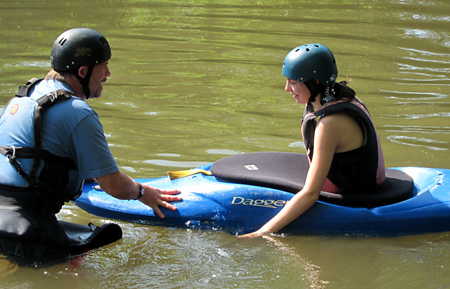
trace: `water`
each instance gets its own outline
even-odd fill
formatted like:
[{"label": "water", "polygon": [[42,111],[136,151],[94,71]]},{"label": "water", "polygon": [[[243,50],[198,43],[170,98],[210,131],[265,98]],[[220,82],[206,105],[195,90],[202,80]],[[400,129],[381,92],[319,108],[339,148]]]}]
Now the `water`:
[{"label": "water", "polygon": [[[107,37],[113,49],[111,64],[112,76],[104,86],[104,97],[89,102],[99,113],[113,153],[121,169],[134,178],[163,176],[166,171],[196,167],[235,153],[262,151],[280,151],[303,152],[299,123],[302,110],[283,89],[285,80],[281,74],[281,65],[286,53],[299,44],[318,42],[329,46],[336,56],[341,80],[351,78],[351,85],[370,109],[380,136],[387,166],[416,166],[448,168],[450,135],[449,66],[449,34],[450,10],[448,1],[367,1],[220,1],[134,1],[130,0],[72,1],[24,1],[0,1],[0,104],[2,108],[20,84],[32,77],[43,77],[48,69],[51,44],[62,31],[75,27],[89,27],[97,29]],[[241,240],[225,232],[198,231],[176,228],[154,227],[118,222],[124,230],[124,238],[119,242],[91,252],[83,259],[47,267],[21,268],[0,261],[0,288],[205,288],[450,288],[450,235],[445,233],[390,238],[302,236],[279,237],[251,240]],[[109,221],[88,214],[69,203],[60,214],[61,219],[81,223],[93,222],[99,224]]]}]

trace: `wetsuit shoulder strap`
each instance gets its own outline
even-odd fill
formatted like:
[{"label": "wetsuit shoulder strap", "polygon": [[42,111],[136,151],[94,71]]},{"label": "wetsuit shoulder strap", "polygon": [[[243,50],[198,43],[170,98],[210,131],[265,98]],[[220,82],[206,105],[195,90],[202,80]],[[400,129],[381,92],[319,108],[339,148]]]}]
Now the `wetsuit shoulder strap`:
[{"label": "wetsuit shoulder strap", "polygon": [[65,90],[56,90],[58,91],[53,91],[35,100],[38,104],[35,110],[34,121],[34,130],[35,148],[35,152],[34,163],[30,172],[30,186],[35,186],[36,179],[42,158],[41,128],[41,116],[43,111],[49,108],[55,104],[63,100],[71,98],[73,95],[73,93]]}]

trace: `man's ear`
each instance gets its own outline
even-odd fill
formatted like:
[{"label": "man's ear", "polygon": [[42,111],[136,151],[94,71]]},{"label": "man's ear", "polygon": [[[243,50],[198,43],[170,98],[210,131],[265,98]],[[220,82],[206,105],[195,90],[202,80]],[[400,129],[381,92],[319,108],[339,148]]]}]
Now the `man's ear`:
[{"label": "man's ear", "polygon": [[88,70],[88,66],[81,66],[78,70],[78,74],[81,78],[85,78],[87,74]]}]

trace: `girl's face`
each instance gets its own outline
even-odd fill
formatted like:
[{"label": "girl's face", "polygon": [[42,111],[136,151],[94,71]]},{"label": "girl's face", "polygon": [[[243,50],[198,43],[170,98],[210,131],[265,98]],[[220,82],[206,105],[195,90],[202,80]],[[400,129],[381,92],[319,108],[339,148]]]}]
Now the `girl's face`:
[{"label": "girl's face", "polygon": [[302,104],[306,104],[308,101],[311,95],[309,90],[305,84],[301,82],[295,80],[289,79],[287,79],[285,90],[291,93],[296,101],[298,103]]}]

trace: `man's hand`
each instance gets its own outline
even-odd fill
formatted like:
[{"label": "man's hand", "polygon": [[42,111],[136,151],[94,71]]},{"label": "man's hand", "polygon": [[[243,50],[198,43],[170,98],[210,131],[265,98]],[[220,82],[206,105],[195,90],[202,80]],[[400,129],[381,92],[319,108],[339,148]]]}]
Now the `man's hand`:
[{"label": "man's hand", "polygon": [[[118,199],[129,200],[136,199],[139,194],[138,190],[139,188],[137,183],[128,176],[118,171],[114,173],[96,178],[99,185],[105,192]],[[173,196],[181,192],[178,190],[162,190],[142,184],[144,191],[143,195],[139,200],[146,205],[151,207],[159,217],[164,218],[159,206],[172,210],[178,210],[174,205],[167,203],[169,202],[174,202],[183,200],[180,196]]]},{"label": "man's hand", "polygon": [[143,203],[151,207],[154,211],[159,217],[164,218],[164,214],[160,210],[159,206],[172,210],[178,210],[175,206],[168,202],[175,202],[183,200],[180,196],[174,196],[181,192],[178,190],[162,190],[155,188],[142,184],[145,190],[143,196],[139,200]]}]

